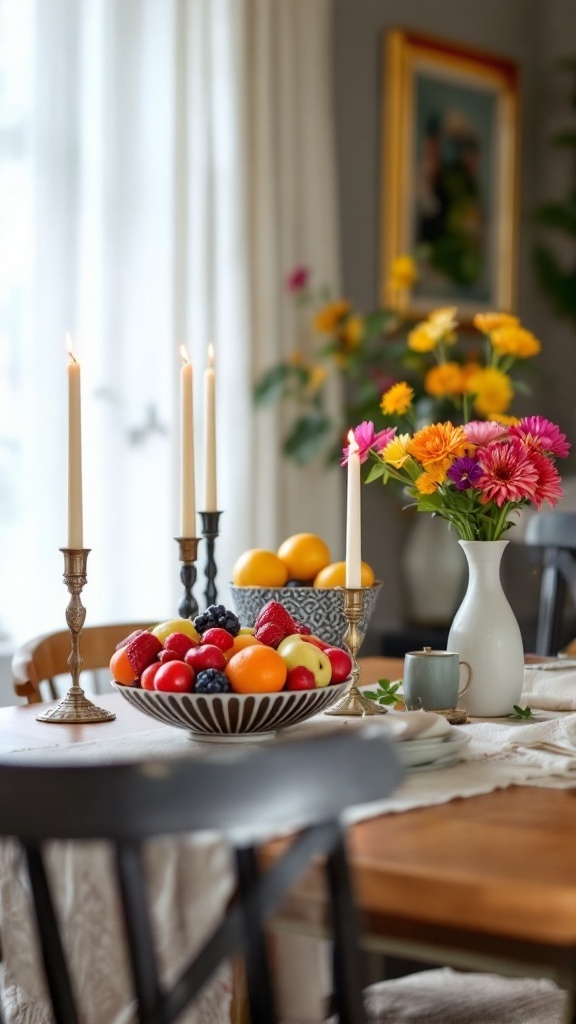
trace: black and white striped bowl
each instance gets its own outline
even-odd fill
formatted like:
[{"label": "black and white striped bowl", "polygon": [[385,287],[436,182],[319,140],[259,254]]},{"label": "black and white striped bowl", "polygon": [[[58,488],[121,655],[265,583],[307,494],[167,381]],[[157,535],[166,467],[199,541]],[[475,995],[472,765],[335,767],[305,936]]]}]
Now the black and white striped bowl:
[{"label": "black and white striped bowl", "polygon": [[132,705],[144,713],[166,724],[191,731],[195,739],[218,741],[254,741],[273,737],[278,729],[299,723],[330,707],[347,691],[350,679],[342,683],[308,690],[271,693],[205,695],[192,693],[174,693],[144,690],[111,682],[112,686]]},{"label": "black and white striped bowl", "polygon": [[[328,644],[342,647],[348,627],[344,611],[344,588],[285,587],[281,588],[245,587],[231,585],[230,590],[236,612],[243,626],[252,627],[261,609],[270,601],[277,601],[291,614],[296,621],[309,627],[312,632]],[[365,591],[364,610],[358,626],[362,635],[366,633],[382,583],[377,581]]]}]

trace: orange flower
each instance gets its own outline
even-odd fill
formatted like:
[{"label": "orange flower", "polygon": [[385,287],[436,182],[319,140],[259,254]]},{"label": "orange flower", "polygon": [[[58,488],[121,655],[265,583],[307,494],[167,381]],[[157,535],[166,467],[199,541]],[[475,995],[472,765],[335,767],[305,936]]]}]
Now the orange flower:
[{"label": "orange flower", "polygon": [[380,407],[385,415],[403,415],[408,411],[411,406],[414,395],[414,391],[406,382],[402,381],[393,385],[383,394]]},{"label": "orange flower", "polygon": [[504,327],[518,327],[520,322],[519,318],[510,314],[498,312],[477,313],[473,319],[473,323],[476,328],[484,333],[488,334],[497,329]]},{"label": "orange flower", "polygon": [[519,326],[503,326],[493,331],[490,338],[493,349],[499,355],[511,355],[517,358],[530,358],[538,354],[541,350],[541,342],[535,337],[533,333]]},{"label": "orange flower", "polygon": [[461,395],[465,389],[465,380],[461,365],[454,361],[449,361],[433,367],[426,373],[424,380],[424,389],[430,395],[436,397]]},{"label": "orange flower", "polygon": [[426,495],[433,494],[437,489],[438,483],[428,472],[424,472],[416,479],[415,483],[416,487],[420,494]]},{"label": "orange flower", "polygon": [[343,318],[349,314],[351,307],[349,301],[340,299],[333,301],[319,310],[314,317],[313,324],[314,329],[317,333],[324,334],[328,334],[333,333],[340,323]]},{"label": "orange flower", "polygon": [[430,424],[416,432],[407,446],[408,451],[424,468],[436,482],[442,482],[448,469],[455,458],[466,454],[468,447],[463,427],[456,427],[450,422]]},{"label": "orange flower", "polygon": [[500,423],[503,426],[512,426],[517,425],[520,421],[518,417],[512,415],[492,413],[488,415],[488,421]]}]

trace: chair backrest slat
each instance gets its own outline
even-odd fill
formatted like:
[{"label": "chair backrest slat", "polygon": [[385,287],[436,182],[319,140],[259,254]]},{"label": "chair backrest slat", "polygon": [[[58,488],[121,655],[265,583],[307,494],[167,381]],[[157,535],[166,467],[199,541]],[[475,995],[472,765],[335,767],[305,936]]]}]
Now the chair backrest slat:
[{"label": "chair backrest slat", "polygon": [[536,643],[536,653],[542,655],[556,654],[561,642],[561,627],[567,587],[576,605],[576,513],[560,513],[554,512],[534,515],[528,522],[525,538],[526,545],[543,548],[543,560],[540,589]]}]

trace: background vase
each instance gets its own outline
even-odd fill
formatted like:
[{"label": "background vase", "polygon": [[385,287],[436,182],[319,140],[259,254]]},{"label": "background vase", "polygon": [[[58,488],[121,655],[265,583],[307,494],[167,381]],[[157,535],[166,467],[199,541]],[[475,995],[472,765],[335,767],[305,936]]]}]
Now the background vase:
[{"label": "background vase", "polygon": [[524,668],[524,655],[521,634],[516,618],[502,588],[500,578],[500,562],[508,541],[469,541],[459,540],[468,562],[469,578],[466,594],[451,626],[448,641],[448,650],[455,651],[472,666],[472,679],[470,687],[459,701],[472,717],[499,717],[509,715],[513,710],[513,705],[519,702],[523,684]]}]

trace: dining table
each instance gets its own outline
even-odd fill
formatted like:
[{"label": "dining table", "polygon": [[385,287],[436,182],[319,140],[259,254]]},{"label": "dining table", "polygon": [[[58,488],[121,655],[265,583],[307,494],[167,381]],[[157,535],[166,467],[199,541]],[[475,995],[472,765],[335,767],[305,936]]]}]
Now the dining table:
[{"label": "dining table", "polygon": [[[436,771],[411,773],[399,793],[373,812],[351,817],[349,824],[349,852],[359,910],[363,945],[369,950],[454,966],[549,977],[571,992],[576,986],[576,757],[546,755],[546,741],[563,717],[551,711],[539,714],[534,722],[470,722],[462,727],[477,745],[476,758]],[[155,723],[115,693],[98,695],[98,703],[117,714],[112,722],[79,725],[37,722],[38,706],[24,705],[0,708],[0,757],[41,757],[55,752],[112,750],[117,747],[146,749],[146,737],[166,729],[168,734],[182,731]],[[276,922],[279,934],[322,938],[326,932],[323,892],[319,874],[313,868],[284,905]],[[375,657],[362,659],[361,686],[385,677],[394,681],[402,675],[402,660]],[[6,885],[0,885],[0,931],[10,925]],[[228,1019],[241,1021],[243,1009],[232,992]],[[263,856],[274,859],[282,840],[268,842]],[[30,1013],[25,1024],[43,1024],[43,1018]],[[528,742],[535,735],[545,741]]]}]

